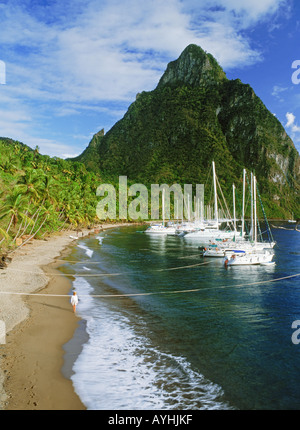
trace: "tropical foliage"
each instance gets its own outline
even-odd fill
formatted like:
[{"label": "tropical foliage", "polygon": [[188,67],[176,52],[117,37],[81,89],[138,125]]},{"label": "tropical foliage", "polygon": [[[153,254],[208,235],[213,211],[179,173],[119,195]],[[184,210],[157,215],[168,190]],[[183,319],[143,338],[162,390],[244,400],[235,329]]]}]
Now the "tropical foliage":
[{"label": "tropical foliage", "polygon": [[[65,160],[40,154],[38,146],[34,150],[23,144],[9,139],[0,138],[0,248],[14,248],[20,238],[42,237],[65,228],[79,228],[99,222],[96,211],[98,201],[97,188],[101,183],[113,185],[118,199],[119,192],[119,176],[127,176],[128,188],[135,183],[147,186],[150,196],[151,184],[180,184],[183,190],[185,184],[199,184],[205,185],[205,204],[209,205],[212,196],[211,184],[208,180],[213,160],[215,164],[219,183],[230,208],[233,204],[232,183],[241,198],[243,168],[255,173],[263,205],[269,218],[289,218],[294,214],[295,218],[300,218],[300,157],[293,143],[278,120],[268,110],[249,85],[242,84],[239,80],[230,81],[214,58],[195,45],[189,45],[176,61],[170,63],[155,90],[138,94],[135,102],[130,105],[123,119],[119,121],[105,135],[103,130],[96,134],[84,152],[77,159]],[[127,203],[139,206],[135,196],[128,194]],[[176,215],[174,199],[171,197],[171,214]],[[148,219],[151,219],[151,205],[148,205]],[[118,218],[119,210],[117,199],[115,212]]]},{"label": "tropical foliage", "polygon": [[20,238],[27,240],[33,237],[42,237],[65,228],[77,228],[86,227],[98,222],[96,214],[96,190],[101,181],[100,176],[86,170],[85,166],[78,162],[72,163],[65,160],[40,154],[38,146],[33,150],[27,146],[9,139],[0,139],[0,245],[2,249],[8,249],[14,247]]}]

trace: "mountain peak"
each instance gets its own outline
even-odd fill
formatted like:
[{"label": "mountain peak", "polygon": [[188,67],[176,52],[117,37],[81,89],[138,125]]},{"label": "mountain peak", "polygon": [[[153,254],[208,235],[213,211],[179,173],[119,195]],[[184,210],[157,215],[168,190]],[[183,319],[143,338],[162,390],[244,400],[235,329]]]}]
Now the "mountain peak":
[{"label": "mountain peak", "polygon": [[165,72],[158,83],[158,88],[167,85],[175,86],[186,85],[193,87],[200,86],[204,83],[206,83],[211,80],[215,82],[221,81],[227,79],[223,70],[212,55],[207,53],[200,47],[194,44],[191,44],[186,47],[177,60],[173,61],[169,63]]},{"label": "mountain peak", "polygon": [[219,179],[225,194],[231,198],[232,192],[232,183],[238,183],[243,168],[255,172],[266,210],[272,211],[272,217],[282,217],[299,207],[299,168],[300,158],[291,140],[286,134],[283,127],[255,94],[254,89],[238,80],[229,80],[212,55],[195,45],[188,45],[178,59],[170,63],[160,80],[156,89],[148,92],[142,91],[130,106],[123,118],[119,121],[104,135],[100,133],[79,158],[90,169],[101,172],[102,177],[112,178],[124,175],[137,183],[156,184],[204,184],[212,159],[216,162]]}]

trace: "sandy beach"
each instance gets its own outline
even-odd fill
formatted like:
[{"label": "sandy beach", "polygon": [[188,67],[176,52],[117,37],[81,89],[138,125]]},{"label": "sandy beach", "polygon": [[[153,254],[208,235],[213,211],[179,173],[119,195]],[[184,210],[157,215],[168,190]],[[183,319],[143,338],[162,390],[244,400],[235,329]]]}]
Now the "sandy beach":
[{"label": "sandy beach", "polygon": [[[62,263],[59,259],[75,241],[71,236],[77,236],[76,232],[67,231],[57,234],[46,240],[33,240],[11,254],[12,261],[6,269],[0,271],[0,322],[5,329],[6,337],[0,341],[0,409],[5,410],[80,410],[85,408],[73,388],[71,380],[65,377],[62,372],[62,367],[64,363],[64,352],[63,345],[71,339],[80,322],[80,318],[74,313],[70,302],[71,280],[55,269]],[[80,233],[80,237],[93,234],[94,230],[85,230]],[[103,225],[104,229],[119,226],[118,225]]]}]

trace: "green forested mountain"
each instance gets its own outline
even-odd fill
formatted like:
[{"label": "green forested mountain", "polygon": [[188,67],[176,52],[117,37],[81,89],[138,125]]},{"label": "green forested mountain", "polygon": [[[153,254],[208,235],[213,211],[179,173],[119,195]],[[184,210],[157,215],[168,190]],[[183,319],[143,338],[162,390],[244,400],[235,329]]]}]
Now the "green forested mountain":
[{"label": "green forested mountain", "polygon": [[140,183],[150,187],[150,184],[204,184],[206,194],[211,191],[211,186],[206,184],[213,160],[215,163],[219,182],[230,206],[232,205],[232,184],[235,183],[237,191],[241,195],[243,167],[256,174],[260,195],[269,218],[289,218],[293,212],[296,219],[300,217],[300,157],[293,143],[278,120],[271,114],[249,85],[244,84],[239,80],[229,80],[214,58],[195,45],[189,45],[177,60],[170,63],[154,91],[139,93],[123,118],[105,134],[103,130],[96,134],[84,152],[76,159],[64,160],[39,154],[38,147],[32,149],[22,143],[0,137],[0,250],[15,247],[17,238],[29,236],[41,237],[69,226],[73,227],[87,226],[99,221],[96,214],[97,200],[96,189],[102,183],[111,183],[118,192],[118,180],[120,176],[127,176],[129,184]]},{"label": "green forested mountain", "polygon": [[100,170],[99,165],[100,167],[100,154],[98,150],[98,148],[102,139],[104,135],[104,129],[102,129],[102,130],[95,134],[89,145],[85,150],[84,152],[77,157],[71,159],[71,161],[75,162],[77,161],[83,163],[89,171],[99,172]]},{"label": "green forested mountain", "polygon": [[215,59],[196,45],[189,45],[176,61],[171,62],[153,91],[139,93],[123,118],[118,122],[104,135],[103,131],[95,136],[83,154],[75,160],[84,162],[87,167],[111,176],[116,181],[118,176],[126,175],[131,182],[168,184],[201,183],[205,184],[212,160],[215,160],[218,177],[225,193],[230,196],[232,183],[240,184],[243,168],[255,172],[263,201],[269,216],[276,218],[290,217],[292,212],[300,216],[300,157],[293,143],[278,120],[255,94],[252,88],[238,80],[228,80],[224,72]]},{"label": "green forested mountain", "polygon": [[78,228],[82,226],[87,226],[99,221],[96,216],[96,189],[100,182],[100,177],[93,173],[87,171],[82,163],[68,161],[39,154],[38,146],[34,150],[23,144],[10,139],[0,138],[0,247],[2,251],[15,247],[18,239],[26,237],[41,237],[67,227]]}]

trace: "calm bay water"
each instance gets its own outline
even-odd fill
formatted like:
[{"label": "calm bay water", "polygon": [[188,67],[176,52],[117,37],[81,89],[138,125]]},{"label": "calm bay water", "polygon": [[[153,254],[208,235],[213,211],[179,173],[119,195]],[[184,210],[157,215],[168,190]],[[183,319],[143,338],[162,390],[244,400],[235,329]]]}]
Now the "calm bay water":
[{"label": "calm bay water", "polygon": [[[291,341],[293,320],[300,320],[300,276],[273,282],[280,278],[300,273],[300,232],[273,228],[273,236],[276,241],[275,256],[276,265],[272,267],[256,266],[223,268],[222,259],[206,259],[200,256],[196,244],[177,237],[151,237],[143,232],[141,227],[121,227],[79,240],[60,270],[76,276],[73,285],[79,296],[78,313],[85,323],[85,329],[88,335],[81,352],[74,364],[72,379],[76,391],[88,409],[121,410],[173,409],[182,410],[211,409],[300,409],[300,346]],[[74,336],[79,338],[82,334],[82,328]]]}]

